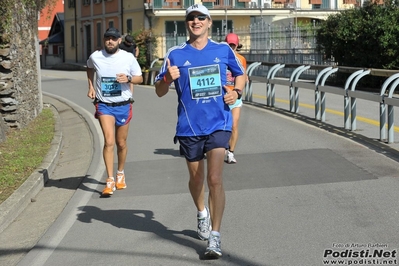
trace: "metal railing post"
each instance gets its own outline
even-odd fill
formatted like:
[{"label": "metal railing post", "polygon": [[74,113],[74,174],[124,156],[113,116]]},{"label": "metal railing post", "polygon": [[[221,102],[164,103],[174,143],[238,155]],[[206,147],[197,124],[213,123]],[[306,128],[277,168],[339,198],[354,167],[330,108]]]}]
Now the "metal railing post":
[{"label": "metal railing post", "polygon": [[[392,105],[388,105],[388,138],[387,142],[389,143],[393,143],[394,141],[394,106]],[[385,133],[385,130],[384,131]]]},{"label": "metal railing post", "polygon": [[[388,143],[393,143],[394,141],[394,107],[392,104],[388,104]],[[395,79],[396,79],[392,84],[390,87],[388,95],[389,100],[390,99],[392,99],[394,91],[399,84],[399,74],[396,74],[391,76],[392,80]]]},{"label": "metal railing post", "polygon": [[332,67],[328,67],[320,71],[316,78],[315,83],[315,98],[314,96],[315,100],[315,120],[320,120],[320,91],[318,90],[318,86],[320,79],[325,73],[331,69],[332,69]]},{"label": "metal railing post", "polygon": [[[388,115],[388,134],[389,132],[389,120],[392,115],[393,118],[393,108],[390,108],[388,104],[388,114],[386,115],[386,105],[384,101],[380,103],[380,141],[382,141],[387,138],[386,137],[386,131],[385,124],[386,126],[387,115]],[[391,76],[387,79],[384,82],[382,86],[380,91],[380,95],[383,96],[387,90],[388,87],[391,82],[396,79],[399,78],[399,73],[398,73]],[[392,86],[389,90],[388,97],[391,98],[389,95],[392,88]],[[390,139],[388,135],[388,143]]]},{"label": "metal railing post", "polygon": [[[294,87],[295,101],[295,113],[298,113],[299,111],[299,89],[298,87]],[[298,71],[294,77],[293,80],[294,82],[298,81],[299,77],[302,73],[310,68],[310,66],[303,66],[302,68],[298,70]]]},{"label": "metal railing post", "polygon": [[261,62],[255,62],[246,68],[248,69],[246,70],[249,81],[246,85],[245,87],[244,96],[244,100],[248,101],[252,101],[252,82],[253,82],[250,78],[250,77],[257,66],[261,65]]},{"label": "metal railing post", "polygon": [[[275,101],[275,84],[270,84],[270,80],[274,78],[277,72],[281,69],[285,67],[285,64],[278,64],[274,66],[273,67],[273,71],[270,70],[268,74],[268,78],[267,78],[270,91],[270,106],[269,103],[269,98],[267,99],[268,101],[268,106],[274,107]],[[270,77],[269,75],[270,72]]]},{"label": "metal railing post", "polygon": [[152,76],[153,71],[151,70],[156,62],[159,61],[159,58],[157,58],[151,62],[150,66],[149,77],[150,81],[150,85],[154,85],[154,78]]},{"label": "metal railing post", "polygon": [[[320,116],[320,120],[323,122],[325,122],[326,116],[326,111],[325,113],[326,105],[326,92],[322,91],[321,90],[320,99],[320,112],[321,110]],[[327,72],[323,77],[321,81],[321,86],[324,86],[327,79],[330,75],[338,71],[338,68],[334,68],[332,69],[327,71]]]},{"label": "metal railing post", "polygon": [[349,86],[351,82],[355,77],[364,72],[364,70],[358,70],[350,75],[347,79],[345,83],[345,87],[344,88],[345,92],[344,101],[344,128],[348,130],[350,130],[350,120],[349,122],[350,114],[350,100],[348,95],[347,92],[349,88]]},{"label": "metal railing post", "polygon": [[289,91],[289,111],[291,112],[295,112],[295,107],[296,97],[294,89],[292,85],[292,83],[296,75],[299,71],[305,67],[306,66],[302,65],[293,70],[293,71],[290,77],[289,82],[290,80]]},{"label": "metal railing post", "polygon": [[[351,97],[351,131],[355,131],[357,129],[356,120],[356,106],[357,98],[353,97]],[[370,72],[370,70],[366,70],[364,71],[358,75],[356,77],[353,82],[351,86],[351,91],[354,91],[357,84],[360,79],[364,76],[368,75]]]},{"label": "metal railing post", "polygon": [[[267,78],[266,93],[266,105],[269,106],[273,106],[271,105],[272,99],[272,92],[271,90],[272,84],[270,84],[269,80],[271,76],[278,67],[282,65],[280,64],[275,64],[277,65],[273,65],[269,70],[266,77]],[[273,105],[274,107],[274,104]]]}]

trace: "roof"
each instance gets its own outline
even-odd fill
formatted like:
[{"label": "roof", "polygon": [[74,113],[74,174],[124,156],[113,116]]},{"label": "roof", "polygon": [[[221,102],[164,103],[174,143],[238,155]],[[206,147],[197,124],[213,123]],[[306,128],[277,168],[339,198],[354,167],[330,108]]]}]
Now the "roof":
[{"label": "roof", "polygon": [[49,36],[45,39],[40,41],[39,44],[46,44],[64,43],[64,13],[56,13],[53,20],[50,31],[49,32]]},{"label": "roof", "polygon": [[64,43],[64,34],[63,32],[59,32],[45,39],[40,41],[39,44],[47,44]]}]

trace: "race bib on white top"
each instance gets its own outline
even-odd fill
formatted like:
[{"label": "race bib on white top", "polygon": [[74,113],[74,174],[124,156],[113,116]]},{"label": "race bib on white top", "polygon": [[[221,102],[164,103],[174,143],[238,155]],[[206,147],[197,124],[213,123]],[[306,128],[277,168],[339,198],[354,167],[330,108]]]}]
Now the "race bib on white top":
[{"label": "race bib on white top", "polygon": [[121,84],[116,81],[116,77],[101,77],[101,90],[102,96],[106,97],[115,96],[120,96],[122,95],[122,91]]}]

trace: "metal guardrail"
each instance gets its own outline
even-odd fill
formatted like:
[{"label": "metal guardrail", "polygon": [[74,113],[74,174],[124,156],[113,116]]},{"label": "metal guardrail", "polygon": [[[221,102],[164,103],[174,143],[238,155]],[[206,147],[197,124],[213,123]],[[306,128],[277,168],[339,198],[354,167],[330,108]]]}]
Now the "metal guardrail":
[{"label": "metal guardrail", "polygon": [[160,67],[155,66],[156,63],[161,60],[162,61],[163,61],[163,57],[162,59],[158,58],[157,58],[153,60],[150,65],[149,71],[149,75],[150,85],[154,85],[154,80],[156,71],[157,72],[159,72],[160,68]]},{"label": "metal guardrail", "polygon": [[[399,71],[386,70],[380,69],[363,69],[347,67],[316,66],[292,64],[288,65],[253,62],[248,66],[247,73],[249,81],[245,91],[246,94],[244,100],[252,101],[252,85],[254,81],[263,83],[266,82],[266,105],[274,107],[274,85],[276,84],[288,86],[289,92],[289,112],[298,113],[299,109],[299,88],[314,90],[315,100],[315,119],[325,123],[326,94],[329,93],[343,96],[344,104],[344,128],[352,131],[356,130],[356,100],[361,99],[379,103],[380,121],[380,141],[385,141],[386,137],[386,119],[388,119],[388,136],[387,143],[394,143],[394,106],[399,106],[399,98],[393,97],[394,92],[399,85]],[[368,75],[388,77],[381,88],[379,93],[375,93],[363,91],[356,91],[356,86],[361,78]],[[352,74],[346,80],[344,87],[329,86],[325,85],[327,78],[338,71]],[[319,69],[319,73],[314,81],[299,81],[300,76],[305,70],[312,69]],[[275,78],[276,72],[287,67],[294,68],[289,78]],[[252,75],[253,71],[260,65],[269,65],[266,77]]]},{"label": "metal guardrail", "polygon": [[[243,100],[253,102],[253,93],[252,86],[254,81],[265,84],[266,102],[267,106],[274,107],[275,101],[275,84],[288,86],[289,94],[289,111],[295,113],[299,113],[299,88],[314,90],[315,106],[315,120],[326,122],[326,100],[327,94],[342,95],[344,102],[343,110],[344,112],[344,129],[353,131],[357,129],[356,119],[357,113],[356,111],[357,99],[361,99],[379,103],[379,111],[380,115],[379,128],[379,141],[385,141],[388,130],[388,143],[394,143],[394,107],[399,107],[399,98],[393,97],[394,92],[399,85],[399,71],[379,69],[365,69],[349,67],[337,67],[314,65],[288,64],[279,64],[264,62],[249,62],[246,72],[248,76],[248,82],[244,89]],[[357,91],[356,86],[361,78],[368,75],[388,77],[383,84],[379,93],[375,93],[363,91]],[[346,80],[343,87],[325,85],[326,79],[338,71],[351,74]],[[154,65],[162,59],[158,58],[152,61],[149,71],[150,85],[154,85],[155,72],[159,72],[160,67]],[[310,69],[314,69],[319,71],[314,81],[299,80],[302,73]],[[277,72],[285,68],[294,68],[289,78],[276,78]],[[268,70],[266,76],[259,76],[253,75],[255,69],[260,66],[267,66]]]}]

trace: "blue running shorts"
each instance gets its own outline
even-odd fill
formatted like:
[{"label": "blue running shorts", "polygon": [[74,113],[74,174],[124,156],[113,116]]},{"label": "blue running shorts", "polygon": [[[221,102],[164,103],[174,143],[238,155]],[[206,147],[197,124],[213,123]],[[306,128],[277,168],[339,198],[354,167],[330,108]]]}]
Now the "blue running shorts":
[{"label": "blue running shorts", "polygon": [[109,106],[103,103],[96,103],[95,106],[96,107],[95,118],[97,118],[102,115],[109,115],[114,116],[115,120],[115,125],[117,126],[121,126],[125,125],[129,123],[132,117],[132,104],[128,104],[120,106]]},{"label": "blue running shorts", "polygon": [[205,153],[213,149],[218,148],[223,148],[227,149],[229,146],[229,142],[231,135],[231,131],[216,131],[211,134],[204,136],[182,137],[176,136],[176,137],[180,144],[180,154],[184,156],[188,162],[192,162],[199,161],[205,158]]}]

